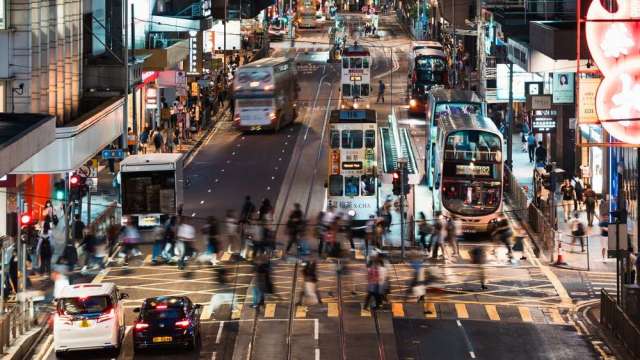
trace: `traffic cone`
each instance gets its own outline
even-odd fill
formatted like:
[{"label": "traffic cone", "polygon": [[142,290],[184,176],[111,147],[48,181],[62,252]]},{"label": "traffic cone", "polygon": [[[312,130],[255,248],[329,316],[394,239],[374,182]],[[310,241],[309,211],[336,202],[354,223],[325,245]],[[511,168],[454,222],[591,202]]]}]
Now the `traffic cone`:
[{"label": "traffic cone", "polygon": [[567,263],[563,261],[563,257],[562,248],[561,244],[562,244],[560,240],[558,240],[558,252],[557,259],[554,265],[559,266],[559,265],[563,265],[566,266],[567,264]]}]

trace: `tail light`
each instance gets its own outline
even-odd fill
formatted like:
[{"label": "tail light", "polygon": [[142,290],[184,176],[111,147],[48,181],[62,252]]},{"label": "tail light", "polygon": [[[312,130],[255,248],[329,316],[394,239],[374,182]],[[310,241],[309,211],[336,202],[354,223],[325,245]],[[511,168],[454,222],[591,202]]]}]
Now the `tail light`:
[{"label": "tail light", "polygon": [[188,328],[190,325],[190,321],[187,319],[183,319],[185,320],[177,321],[174,325],[180,328]]},{"label": "tail light", "polygon": [[417,103],[415,99],[411,99],[409,103],[410,107],[414,107],[418,104]]},{"label": "tail light", "polygon": [[115,318],[115,311],[113,308],[106,312],[104,312],[102,313],[97,320],[97,323],[99,323],[111,320],[114,318]]},{"label": "tail light", "polygon": [[149,326],[150,325],[141,321],[139,322],[135,322],[134,329],[137,331],[142,331],[148,328]]}]

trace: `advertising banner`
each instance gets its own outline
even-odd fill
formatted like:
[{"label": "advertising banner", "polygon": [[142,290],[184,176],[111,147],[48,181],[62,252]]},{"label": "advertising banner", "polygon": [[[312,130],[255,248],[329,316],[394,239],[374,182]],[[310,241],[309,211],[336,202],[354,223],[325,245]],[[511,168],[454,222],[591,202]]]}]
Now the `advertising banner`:
[{"label": "advertising banner", "polygon": [[574,102],[574,73],[553,73],[553,85],[552,89],[553,97],[553,103],[558,104],[569,104]]},{"label": "advertising banner", "polygon": [[596,111],[596,101],[595,101],[597,90],[600,84],[601,80],[600,78],[587,78],[583,79],[580,79],[579,85],[578,104],[578,124],[593,124],[598,122],[598,119]]}]

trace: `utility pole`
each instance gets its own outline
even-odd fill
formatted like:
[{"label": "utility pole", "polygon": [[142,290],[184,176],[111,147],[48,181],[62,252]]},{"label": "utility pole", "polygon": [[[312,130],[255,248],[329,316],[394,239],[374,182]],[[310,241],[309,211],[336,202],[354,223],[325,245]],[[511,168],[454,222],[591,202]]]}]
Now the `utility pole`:
[{"label": "utility pole", "polygon": [[[136,89],[134,84],[132,91],[132,106],[133,132],[137,139],[139,131],[138,132],[137,113],[137,108]],[[132,2],[131,7],[131,45],[132,57],[135,59],[135,22],[134,9],[134,5]],[[135,66],[135,60],[132,65]],[[137,154],[137,147],[136,152]]]},{"label": "utility pole", "polygon": [[123,22],[124,31],[122,44],[123,50],[122,48],[123,53],[122,58],[124,75],[123,73],[123,93],[124,97],[123,106],[123,124],[121,140],[121,149],[127,149],[128,117],[128,104],[129,82],[129,73],[128,64],[129,60],[128,55],[128,10],[125,2],[123,2],[122,10],[123,12]]},{"label": "utility pole", "polygon": [[407,170],[407,160],[403,158],[399,158],[397,162],[398,168],[400,171],[400,184],[401,188],[399,200],[400,202],[400,210],[401,220],[400,225],[401,247],[401,259],[404,260],[405,258],[405,216],[404,201],[405,195],[404,183],[405,173]]},{"label": "utility pole", "polygon": [[513,62],[509,61],[509,88],[508,105],[507,116],[505,126],[505,131],[507,139],[507,167],[512,170],[512,132],[513,110]]}]

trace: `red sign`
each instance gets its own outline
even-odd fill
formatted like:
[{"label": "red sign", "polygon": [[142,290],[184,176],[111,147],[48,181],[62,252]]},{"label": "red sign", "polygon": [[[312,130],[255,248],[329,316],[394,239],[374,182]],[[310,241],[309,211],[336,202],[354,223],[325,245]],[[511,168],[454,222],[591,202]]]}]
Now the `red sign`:
[{"label": "red sign", "polygon": [[11,188],[16,187],[16,175],[8,174],[10,175],[1,176],[0,179],[0,188]]},{"label": "red sign", "polygon": [[599,120],[607,131],[618,140],[633,144],[640,144],[640,122],[632,119],[640,119],[640,60],[640,10],[636,0],[617,0],[617,12],[610,12],[604,8],[599,0],[593,0],[588,10],[585,29],[587,42],[592,58],[604,77],[596,93],[596,112]]}]

